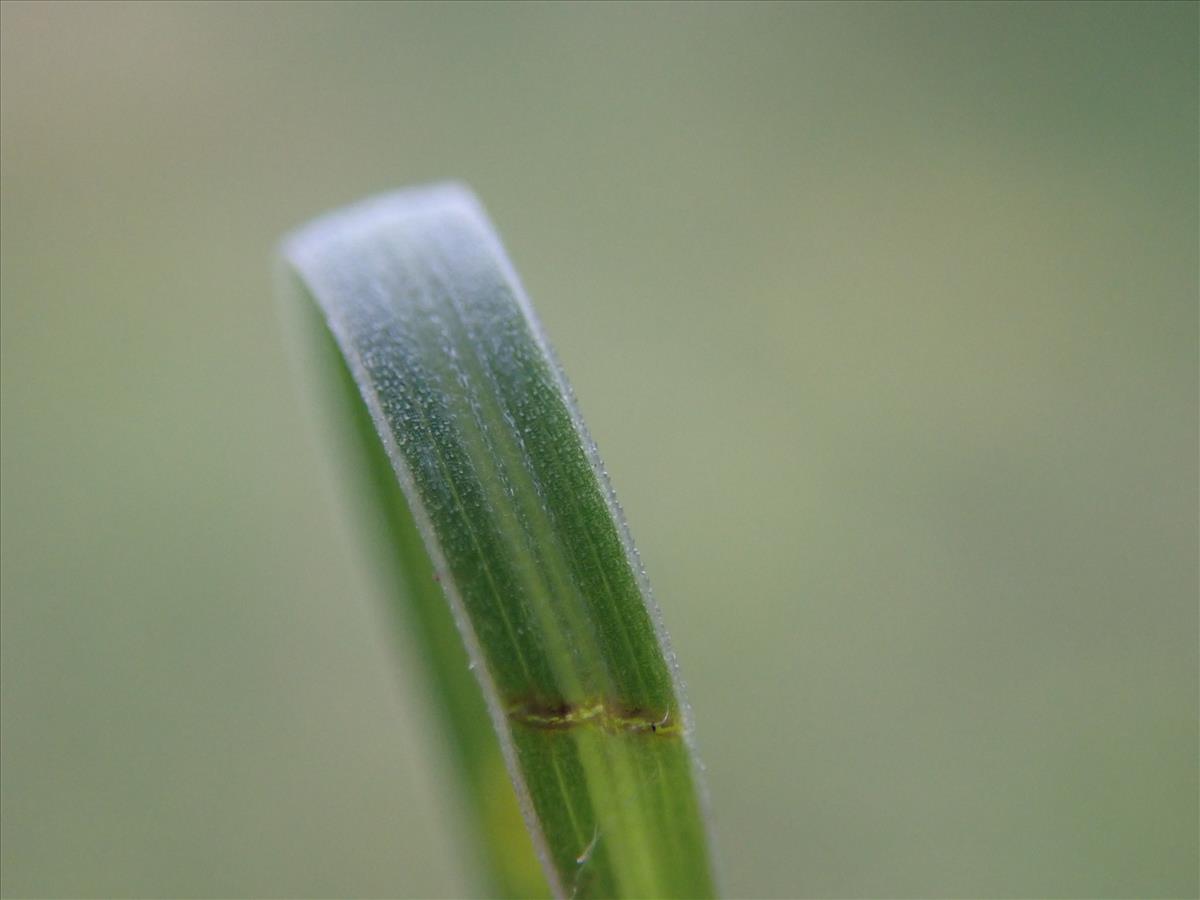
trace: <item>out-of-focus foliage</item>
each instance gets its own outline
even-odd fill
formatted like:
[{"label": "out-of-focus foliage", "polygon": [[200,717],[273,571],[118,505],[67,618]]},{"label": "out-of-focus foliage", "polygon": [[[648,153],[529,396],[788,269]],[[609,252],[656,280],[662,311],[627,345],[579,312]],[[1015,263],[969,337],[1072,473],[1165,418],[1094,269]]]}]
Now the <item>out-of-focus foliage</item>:
[{"label": "out-of-focus foliage", "polygon": [[407,663],[337,528],[321,458],[309,441],[280,340],[264,262],[281,231],[348,198],[450,175],[468,180],[486,197],[568,371],[629,513],[685,670],[714,801],[726,884],[733,895],[1195,895],[1197,888],[1197,5],[324,5],[4,3],[0,17],[0,350],[2,449],[0,456],[0,859],[6,895],[461,895],[457,809],[441,805],[442,757]]}]

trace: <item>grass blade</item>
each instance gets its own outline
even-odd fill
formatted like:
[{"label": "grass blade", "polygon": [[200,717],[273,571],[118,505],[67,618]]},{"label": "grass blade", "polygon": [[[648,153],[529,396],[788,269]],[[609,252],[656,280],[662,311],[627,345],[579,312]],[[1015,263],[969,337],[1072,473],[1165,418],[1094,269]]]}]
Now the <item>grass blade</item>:
[{"label": "grass blade", "polygon": [[[282,248],[288,280],[319,347],[326,325],[344,362],[340,390],[356,410],[359,454],[372,458],[362,493],[374,499],[379,529],[397,547],[375,546],[404,596],[445,702],[446,720],[490,850],[497,891],[528,894],[526,851],[514,845],[494,778],[496,753],[502,753],[551,888],[557,896],[709,896],[714,892],[698,778],[690,743],[690,715],[648,587],[598,458],[521,287],[485,214],[469,191],[440,185],[378,198],[320,219],[287,239]],[[496,733],[485,735],[479,692],[464,682],[468,656]],[[450,622],[457,624],[461,644],[448,636]]]}]

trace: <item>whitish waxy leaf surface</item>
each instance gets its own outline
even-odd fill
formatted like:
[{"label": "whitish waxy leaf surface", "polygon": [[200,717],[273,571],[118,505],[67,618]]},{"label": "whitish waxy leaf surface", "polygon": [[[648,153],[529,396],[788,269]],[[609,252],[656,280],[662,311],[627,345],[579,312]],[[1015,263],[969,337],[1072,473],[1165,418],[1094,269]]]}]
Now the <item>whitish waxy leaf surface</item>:
[{"label": "whitish waxy leaf surface", "polygon": [[[557,896],[704,897],[714,892],[699,784],[690,743],[690,715],[649,589],[596,452],[522,289],[484,212],[469,191],[452,185],[388,195],[327,216],[294,234],[282,245],[287,281],[314,356],[336,370],[325,395],[347,415],[346,443],[357,455],[360,487],[375,520],[372,542],[431,670],[497,893],[533,893],[527,838],[513,834],[513,790],[497,778],[502,753],[550,887]],[[468,657],[479,687],[467,675]]]}]

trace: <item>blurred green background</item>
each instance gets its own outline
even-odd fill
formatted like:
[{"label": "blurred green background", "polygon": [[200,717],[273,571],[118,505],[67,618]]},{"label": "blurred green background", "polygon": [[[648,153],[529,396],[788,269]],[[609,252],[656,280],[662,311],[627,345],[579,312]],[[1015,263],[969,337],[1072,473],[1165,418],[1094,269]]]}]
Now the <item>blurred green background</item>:
[{"label": "blurred green background", "polygon": [[286,228],[365,194],[443,177],[467,179],[489,206],[574,384],[630,518],[687,677],[710,781],[726,887],[733,896],[1194,896],[1197,891],[1197,552],[1198,5],[319,5],[4,3],[2,25],[2,876],[5,895],[460,895],[472,891],[427,700],[346,537],[324,458],[311,436],[277,324],[270,281],[272,245]]}]

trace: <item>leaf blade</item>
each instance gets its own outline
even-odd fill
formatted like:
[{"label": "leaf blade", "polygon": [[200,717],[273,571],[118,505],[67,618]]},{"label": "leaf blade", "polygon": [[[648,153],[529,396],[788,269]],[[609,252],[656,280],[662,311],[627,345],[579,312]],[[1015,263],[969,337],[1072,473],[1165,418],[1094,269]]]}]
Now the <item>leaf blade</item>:
[{"label": "leaf blade", "polygon": [[383,197],[318,220],[285,242],[283,257],[320,307],[364,399],[469,651],[551,887],[559,896],[705,896],[713,894],[701,797],[690,744],[690,716],[648,586],[593,445],[515,274],[479,203],[462,187],[440,186]]}]

